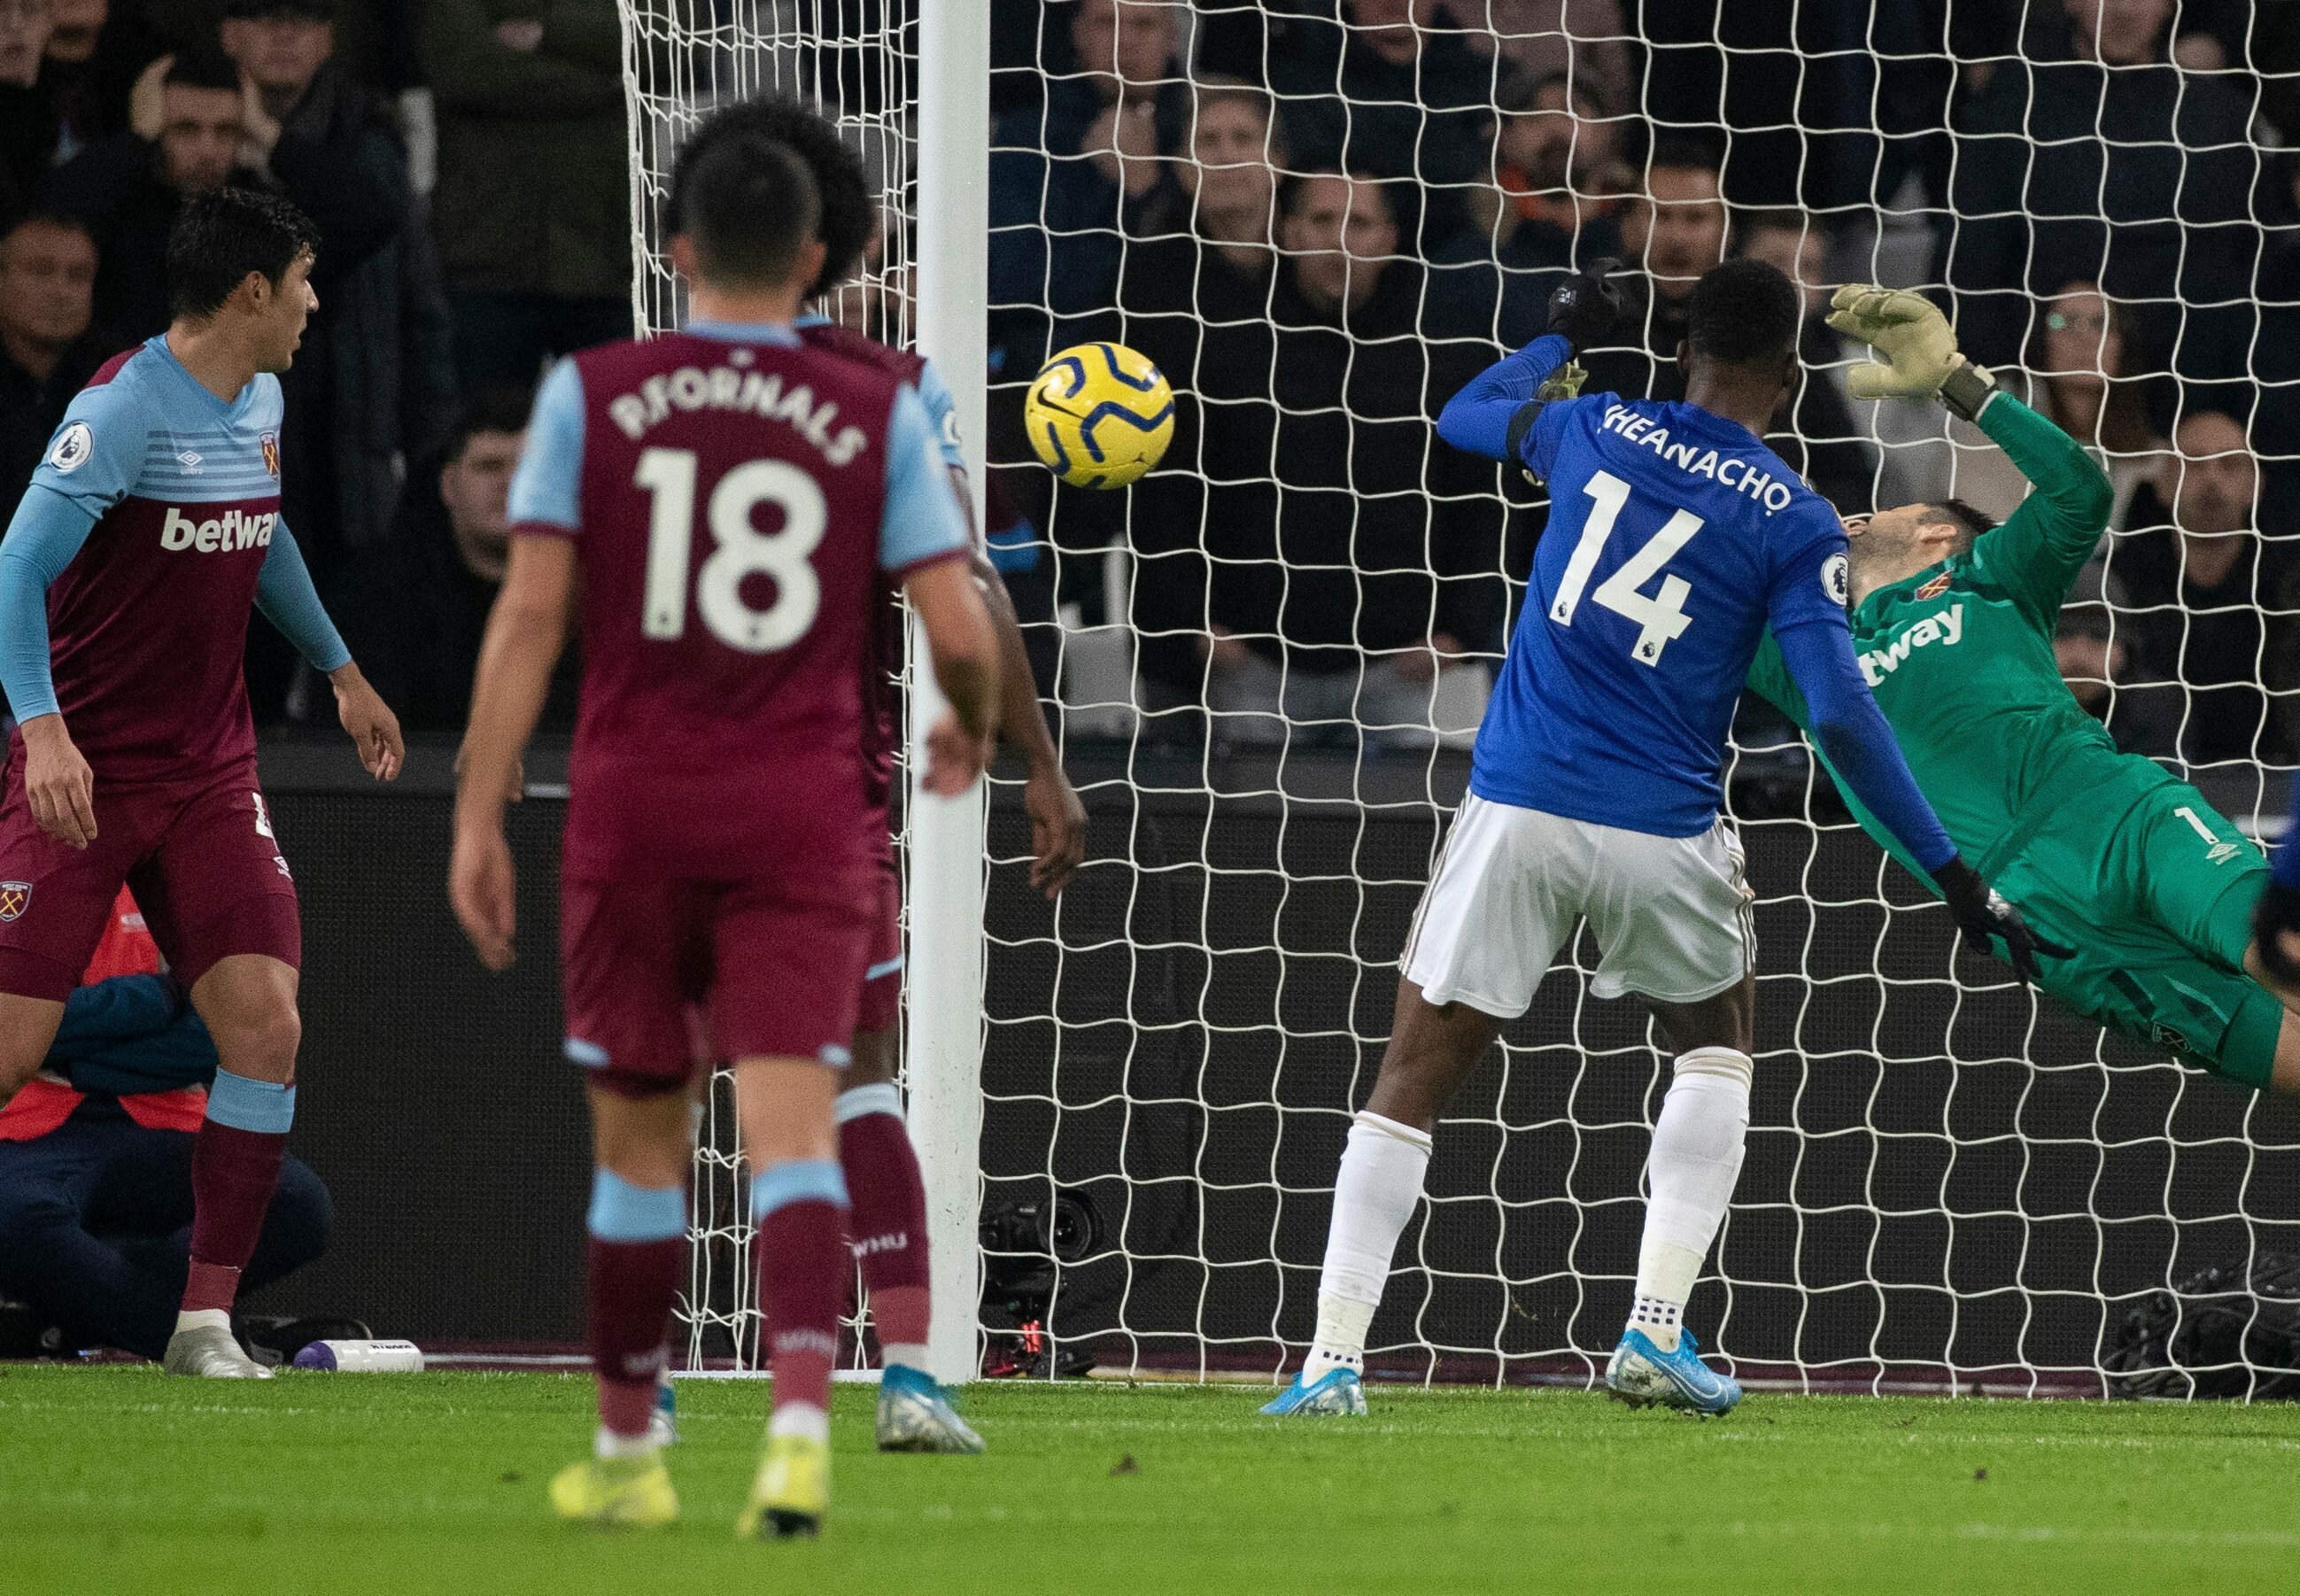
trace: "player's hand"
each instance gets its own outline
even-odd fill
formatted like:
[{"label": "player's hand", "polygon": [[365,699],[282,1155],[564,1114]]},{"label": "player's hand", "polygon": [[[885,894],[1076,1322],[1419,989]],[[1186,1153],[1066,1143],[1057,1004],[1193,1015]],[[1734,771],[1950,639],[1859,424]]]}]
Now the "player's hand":
[{"label": "player's hand", "polygon": [[1852,395],[1865,399],[1930,397],[1937,392],[1960,358],[1954,331],[1942,310],[1918,293],[1857,283],[1840,287],[1832,297],[1826,325],[1871,347],[1884,361],[1856,363],[1850,368],[1847,381]]},{"label": "player's hand", "polygon": [[2038,974],[2038,956],[2068,959],[2075,950],[2056,944],[2029,928],[2019,910],[1983,881],[1960,856],[1932,873],[1968,944],[1982,953],[1993,951],[1991,938],[2003,941],[2005,957],[2025,983],[2035,981]]},{"label": "player's hand", "polygon": [[1619,288],[1606,280],[1610,273],[1619,268],[1620,261],[1609,257],[1594,262],[1588,268],[1568,276],[1553,292],[1548,301],[1546,328],[1550,333],[1565,335],[1578,354],[1611,332],[1621,317],[1622,304]]},{"label": "player's hand", "polygon": [[459,824],[451,861],[449,887],[451,902],[457,919],[484,966],[497,973],[510,968],[514,960],[515,903],[515,869],[499,820],[494,824],[476,821]]},{"label": "player's hand", "polygon": [[990,754],[990,740],[972,736],[960,724],[954,714],[946,710],[929,732],[927,740],[928,767],[921,784],[925,791],[938,797],[954,798],[964,795],[982,775]]},{"label": "player's hand", "polygon": [[72,742],[61,715],[50,713],[21,723],[26,748],[24,782],[34,821],[48,834],[77,848],[85,849],[99,835],[93,807],[93,776],[91,768]]},{"label": "player's hand", "polygon": [[404,745],[397,719],[354,664],[343,666],[331,675],[341,724],[354,740],[364,767],[379,781],[395,781],[404,762]]},{"label": "player's hand", "polygon": [[1088,816],[1081,800],[1057,762],[1032,772],[1024,786],[1024,806],[1031,825],[1033,858],[1029,882],[1049,899],[1056,898],[1073,876],[1085,857]]},{"label": "player's hand", "polygon": [[2246,964],[2280,999],[2300,998],[2300,891],[2271,880],[2255,908],[2253,923],[2254,939]]}]

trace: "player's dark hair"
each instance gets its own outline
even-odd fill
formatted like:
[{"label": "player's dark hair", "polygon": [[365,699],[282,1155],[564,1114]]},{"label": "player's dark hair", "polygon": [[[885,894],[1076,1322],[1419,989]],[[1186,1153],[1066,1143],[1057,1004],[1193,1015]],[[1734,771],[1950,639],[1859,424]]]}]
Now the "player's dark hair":
[{"label": "player's dark hair", "polygon": [[449,463],[460,460],[475,437],[482,433],[519,434],[526,429],[532,407],[533,389],[528,385],[499,384],[481,389],[464,404],[448,437],[442,458]]},{"label": "player's dark hair", "polygon": [[1733,366],[1755,366],[1779,363],[1796,346],[1803,306],[1796,288],[1776,266],[1754,257],[1736,257],[1707,269],[1696,282],[1688,300],[1687,339],[1696,355]]},{"label": "player's dark hair", "polygon": [[674,220],[684,217],[688,186],[701,158],[719,143],[746,137],[761,138],[781,146],[797,157],[812,178],[819,209],[814,235],[826,247],[823,266],[804,297],[812,298],[842,283],[855,272],[878,223],[878,205],[858,153],[840,136],[830,120],[790,100],[763,97],[731,105],[714,113],[687,139],[673,164],[667,215]]},{"label": "player's dark hair", "polygon": [[318,249],[321,236],[312,221],[286,199],[266,193],[229,186],[188,198],[178,215],[166,247],[166,269],[172,316],[200,318],[216,312],[251,272],[259,272],[277,288],[297,259]]},{"label": "player's dark hair", "polygon": [[175,54],[162,77],[162,87],[180,87],[238,94],[243,92],[238,66],[215,43],[204,41]]},{"label": "player's dark hair", "polygon": [[1933,506],[1936,512],[1962,529],[1969,536],[1962,540],[1963,548],[1968,549],[1982,535],[1995,529],[2000,522],[1960,497],[1950,497],[1937,502]]},{"label": "player's dark hair", "polygon": [[703,274],[716,282],[749,287],[781,286],[789,280],[801,246],[816,236],[820,207],[816,188],[804,162],[787,146],[753,134],[715,139],[688,168],[673,221],[674,231],[692,239]]}]

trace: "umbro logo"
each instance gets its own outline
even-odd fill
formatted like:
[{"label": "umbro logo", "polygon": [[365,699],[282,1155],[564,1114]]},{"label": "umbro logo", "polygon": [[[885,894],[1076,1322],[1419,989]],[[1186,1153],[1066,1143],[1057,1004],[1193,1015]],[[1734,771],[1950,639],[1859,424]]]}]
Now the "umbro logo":
[{"label": "umbro logo", "polygon": [[196,451],[188,450],[177,455],[176,459],[183,467],[187,474],[199,474],[204,457]]}]

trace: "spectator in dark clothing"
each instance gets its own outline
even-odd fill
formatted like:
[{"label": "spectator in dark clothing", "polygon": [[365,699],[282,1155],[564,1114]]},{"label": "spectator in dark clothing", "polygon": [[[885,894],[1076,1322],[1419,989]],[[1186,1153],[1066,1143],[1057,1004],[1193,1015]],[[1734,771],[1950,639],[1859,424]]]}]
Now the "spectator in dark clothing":
[{"label": "spectator in dark clothing", "polygon": [[1229,392],[1247,392],[1258,379],[1264,397],[1208,427],[1208,472],[1216,478],[1206,514],[1210,616],[1208,698],[1218,735],[1249,742],[1334,739],[1426,745],[1440,729],[1434,697],[1440,671],[1486,672],[1462,656],[1492,648],[1500,624],[1499,505],[1491,498],[1491,472],[1436,446],[1430,416],[1492,352],[1487,343],[1429,338],[1417,319],[1423,299],[1423,270],[1400,257],[1399,207],[1381,182],[1326,171],[1297,180],[1285,203],[1272,358],[1262,363],[1246,340],[1227,355],[1256,360],[1256,369],[1199,374]]},{"label": "spectator in dark clothing", "polygon": [[[2162,53],[2173,0],[2064,0],[2065,14],[2033,7],[2024,61],[1990,61],[1975,69],[1987,79],[1954,117],[1960,141],[1941,237],[1946,279],[1957,294],[1960,347],[1983,363],[2014,361],[2027,331],[2029,298],[2074,276],[2092,277],[2109,296],[2135,303],[2156,347],[2171,351],[2174,369],[2196,377],[2235,374],[2216,369],[2250,345],[2250,299],[2262,241],[2255,218],[2289,211],[2289,196],[2272,206],[2260,148],[2250,139],[2251,100],[2221,78],[2182,73]],[[2196,307],[2230,301],[2210,314]]]},{"label": "spectator in dark clothing", "polygon": [[166,243],[183,198],[236,180],[262,187],[261,175],[235,164],[246,133],[245,106],[237,68],[221,52],[185,52],[171,64],[162,84],[162,127],[156,144],[124,130],[95,144],[50,175],[48,208],[84,221],[97,242],[99,261],[96,287],[96,322],[101,336],[117,350],[164,330],[171,318],[164,268]]},{"label": "spectator in dark clothing", "polygon": [[95,245],[85,230],[76,223],[37,214],[19,221],[0,237],[0,495],[20,497],[71,401],[111,352],[91,336],[92,292],[96,265]]},{"label": "spectator in dark clothing", "polygon": [[1186,73],[1175,55],[1175,7],[1114,0],[1079,0],[1069,29],[1077,72],[1048,79],[1045,103],[1008,113],[996,125],[990,158],[989,282],[995,342],[1009,349],[1015,370],[1034,370],[1046,352],[1104,330],[1093,323],[1114,307],[1127,235],[1153,204],[1171,213],[1163,158],[1179,148],[1190,111]]},{"label": "spectator in dark clothing", "polygon": [[433,223],[453,312],[457,360],[463,390],[534,382],[546,358],[632,333],[630,221],[621,21],[612,0],[429,0],[422,15],[423,65],[438,109],[438,173],[431,198]]},{"label": "spectator in dark clothing", "polygon": [[1804,308],[1797,350],[1804,370],[1776,416],[1766,442],[1843,514],[1866,514],[1875,506],[1875,462],[1853,418],[1846,397],[1829,372],[1843,359],[1840,344],[1823,321],[1831,290],[1824,274],[1824,239],[1814,221],[1800,211],[1775,210],[1751,213],[1738,229],[1738,252],[1773,263],[1798,286]]},{"label": "spectator in dark clothing", "polygon": [[[434,454],[458,405],[449,318],[430,244],[394,126],[384,105],[334,63],[334,0],[229,0],[223,38],[248,88],[245,155],[320,228],[321,242],[312,280],[319,300],[291,370],[284,373],[282,509],[323,589],[351,556],[391,538],[408,463]],[[247,685],[257,720],[299,719],[313,701],[309,673],[286,640],[261,628],[251,634]]]},{"label": "spectator in dark clothing", "polygon": [[2281,757],[2263,689],[2291,684],[2262,681],[2282,656],[2277,643],[2288,623],[2265,611],[2276,606],[2286,565],[2260,534],[2257,474],[2243,424],[2223,411],[2196,411],[2182,420],[2173,437],[2179,453],[2157,483],[2141,488],[2133,497],[2129,532],[2115,539],[2108,571],[2128,597],[2146,673],[2184,684],[2188,691],[2180,752],[2196,763]]},{"label": "spectator in dark clothing", "polygon": [[1537,79],[1518,79],[1505,85],[1498,97],[1491,184],[1471,190],[1471,233],[1505,264],[1547,267],[1621,255],[1620,215],[1637,180],[1622,158],[1621,144],[1629,119],[1611,117],[1590,88],[1559,71]]},{"label": "spectator in dark clothing", "polygon": [[1433,244],[1459,229],[1467,219],[1470,189],[1491,178],[1490,108],[1494,96],[1492,63],[1473,52],[1438,0],[1341,0],[1312,15],[1269,18],[1269,82],[1283,101],[1296,158],[1304,167],[1335,166],[1414,181],[1423,199],[1422,238]]},{"label": "spectator in dark clothing", "polygon": [[332,0],[231,0],[228,43],[253,91],[249,144],[270,177],[321,229],[321,246],[312,276],[319,300],[294,366],[282,378],[288,409],[283,448],[296,468],[283,480],[284,509],[317,573],[345,554],[388,538],[408,461],[436,451],[457,405],[449,322],[437,267],[388,110],[333,63]]},{"label": "spectator in dark clothing", "polygon": [[1128,543],[1136,559],[1131,617],[1147,708],[1154,713],[1202,701],[1207,639],[1205,542],[1209,484],[1218,491],[1227,471],[1253,469],[1218,445],[1238,407],[1267,401],[1275,335],[1268,318],[1274,287],[1277,173],[1288,156],[1270,96],[1232,79],[1201,82],[1187,154],[1175,163],[1179,203],[1149,238],[1129,247],[1121,289],[1125,341],[1151,357],[1176,393],[1176,430],[1161,467],[1123,497]]},{"label": "spectator in dark clothing", "polygon": [[1725,257],[1729,231],[1728,212],[1721,195],[1717,164],[1704,148],[1672,142],[1657,147],[1650,158],[1643,192],[1632,196],[1621,213],[1624,254],[1634,272],[1622,280],[1626,310],[1617,337],[1621,347],[1592,351],[1582,361],[1591,375],[1584,391],[1613,391],[1635,397],[1677,398],[1682,391],[1676,368],[1676,351],[1687,334],[1687,302],[1700,274]]},{"label": "spectator in dark clothing", "polygon": [[38,85],[51,25],[50,0],[0,0],[0,219],[20,215],[36,203],[46,170],[53,163],[61,130],[48,94]]},{"label": "spectator in dark clothing", "polygon": [[[188,1263],[193,1150],[217,1061],[215,1045],[182,990],[166,973],[133,899],[123,890],[82,985],[69,999],[43,1070],[0,1109],[0,1291],[29,1305],[71,1347],[111,1346],[158,1359],[173,1333]],[[243,1295],[317,1259],[324,1249],[332,1217],[329,1191],[309,1166],[288,1156],[242,1282]]]},{"label": "spectator in dark clothing", "polygon": [[[396,537],[388,544],[362,551],[347,575],[340,613],[350,642],[409,729],[454,731],[462,728],[487,620],[505,573],[508,553],[507,495],[521,447],[530,403],[527,389],[483,389],[466,408],[440,460],[411,479]],[[555,674],[543,723],[554,731],[571,728],[579,666],[571,649]]]},{"label": "spectator in dark clothing", "polygon": [[140,73],[162,52],[163,45],[149,26],[142,0],[48,0],[51,26],[39,84],[59,124],[60,155],[67,159],[127,128],[131,95]]}]

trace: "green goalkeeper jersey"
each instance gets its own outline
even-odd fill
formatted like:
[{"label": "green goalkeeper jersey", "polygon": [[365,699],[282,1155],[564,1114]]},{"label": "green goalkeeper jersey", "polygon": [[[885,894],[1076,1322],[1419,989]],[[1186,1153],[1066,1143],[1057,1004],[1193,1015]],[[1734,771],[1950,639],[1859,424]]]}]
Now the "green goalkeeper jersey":
[{"label": "green goalkeeper jersey", "polygon": [[[2010,395],[1999,393],[1983,409],[1979,424],[2037,489],[2003,525],[1979,537],[1971,550],[1867,596],[1850,614],[1855,656],[1919,784],[1962,854],[1992,881],[2056,815],[2105,830],[2150,791],[2175,780],[2148,759],[2119,752],[2105,729],[2079,705],[2059,674],[2053,643],[2058,613],[2105,528],[2112,497],[2108,480],[2073,439]],[[1748,684],[1809,731],[1810,714],[1771,636],[1762,639]],[[1914,874],[1929,882],[1884,826],[1857,803],[1832,767],[1831,773],[1859,823]]]}]

